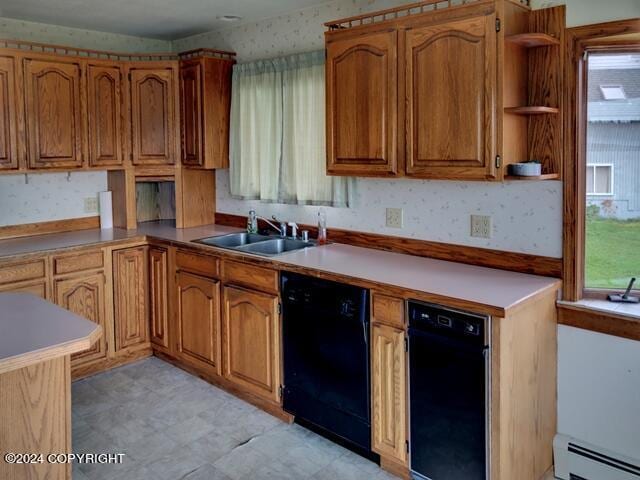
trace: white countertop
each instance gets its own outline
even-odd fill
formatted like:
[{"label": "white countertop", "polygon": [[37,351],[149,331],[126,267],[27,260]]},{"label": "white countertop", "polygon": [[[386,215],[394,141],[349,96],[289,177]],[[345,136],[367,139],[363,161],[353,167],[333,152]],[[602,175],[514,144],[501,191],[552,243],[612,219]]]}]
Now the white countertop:
[{"label": "white countertop", "polygon": [[99,337],[103,329],[96,324],[34,295],[21,293],[0,293],[0,374],[43,361],[78,352],[89,348]]}]

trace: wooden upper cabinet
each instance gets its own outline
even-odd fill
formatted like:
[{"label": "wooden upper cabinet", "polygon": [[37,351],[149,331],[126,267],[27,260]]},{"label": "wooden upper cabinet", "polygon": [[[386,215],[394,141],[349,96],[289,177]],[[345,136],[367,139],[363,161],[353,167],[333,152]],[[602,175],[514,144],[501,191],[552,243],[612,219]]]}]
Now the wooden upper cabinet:
[{"label": "wooden upper cabinet", "polygon": [[142,246],[113,251],[113,258],[114,318],[115,328],[116,350],[121,350],[125,348],[144,343],[149,341],[148,309],[147,304],[147,247]]},{"label": "wooden upper cabinet", "polygon": [[187,166],[211,169],[228,167],[228,156],[231,86],[232,59],[204,58],[182,61],[180,65],[180,87],[182,163]]},{"label": "wooden upper cabinet", "polygon": [[177,325],[178,355],[186,360],[212,370],[216,374],[220,374],[220,282],[186,272],[181,271],[177,273],[177,292],[176,315]]},{"label": "wooden upper cabinet", "polygon": [[406,170],[408,175],[426,178],[479,179],[492,179],[495,175],[496,45],[495,15],[488,15],[442,24],[411,28],[406,31],[406,49],[405,53],[406,75]]},{"label": "wooden upper cabinet", "polygon": [[272,402],[279,403],[280,371],[280,323],[278,311],[278,296],[266,294],[234,287],[224,287],[223,325],[224,349],[224,376],[229,380],[239,385],[245,390]]},{"label": "wooden upper cabinet", "polygon": [[102,326],[103,332],[100,338],[93,346],[86,350],[72,355],[71,358],[74,365],[106,358],[107,354],[104,288],[105,290],[105,279],[103,273],[96,273],[88,275],[78,276],[72,278],[56,280],[54,286],[56,303],[60,306],[89,320]]},{"label": "wooden upper cabinet", "polygon": [[87,65],[87,102],[89,149],[89,166],[96,167],[118,166],[123,164],[123,147],[122,138],[121,95],[122,85],[121,68],[117,66]]},{"label": "wooden upper cabinet", "polygon": [[17,101],[15,75],[15,62],[14,58],[6,56],[0,56],[0,170],[9,169],[16,169],[18,165],[17,134],[18,123],[17,116]]},{"label": "wooden upper cabinet", "polygon": [[326,78],[327,112],[327,173],[336,175],[385,176],[398,174],[397,130],[398,126],[398,101],[397,30],[340,39],[332,39],[327,45]]},{"label": "wooden upper cabinet", "polygon": [[81,67],[79,63],[48,60],[38,60],[26,58],[24,62],[24,75],[29,168],[60,168],[81,167],[83,163],[83,135],[81,97]]},{"label": "wooden upper cabinet", "polygon": [[176,98],[174,74],[174,68],[131,68],[130,73],[131,128],[132,138],[132,160],[134,165],[163,165],[175,163],[176,149],[176,117],[175,106]]},{"label": "wooden upper cabinet", "polygon": [[170,347],[169,341],[168,322],[169,317],[168,298],[168,253],[165,248],[151,247],[149,250],[150,315],[151,341],[156,345],[166,348]]},{"label": "wooden upper cabinet", "polygon": [[202,67],[200,62],[190,62],[180,66],[180,85],[181,119],[182,163],[189,166],[202,166],[204,162],[202,147],[202,98],[201,94],[202,82]]}]

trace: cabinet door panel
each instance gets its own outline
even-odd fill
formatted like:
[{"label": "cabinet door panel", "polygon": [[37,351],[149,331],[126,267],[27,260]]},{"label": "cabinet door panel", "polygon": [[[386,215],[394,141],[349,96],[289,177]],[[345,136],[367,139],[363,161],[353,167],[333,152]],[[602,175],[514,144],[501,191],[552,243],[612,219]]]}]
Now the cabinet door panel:
[{"label": "cabinet door panel", "polygon": [[393,175],[397,172],[397,34],[395,31],[373,34],[352,39],[340,40],[328,44],[326,80],[327,100],[327,169],[330,174],[373,176]]},{"label": "cabinet door panel", "polygon": [[113,252],[114,313],[116,340],[116,351],[132,346],[147,342],[149,337],[149,332],[146,291],[147,279],[146,247],[135,247]]},{"label": "cabinet door panel", "polygon": [[151,341],[155,344],[169,349],[168,322],[169,315],[168,310],[168,253],[166,249],[153,247],[149,251],[150,300]]},{"label": "cabinet door panel", "polygon": [[16,96],[15,81],[15,62],[13,58],[4,56],[0,58],[0,169],[14,169],[18,167],[17,146],[17,104],[18,100]]},{"label": "cabinet door panel", "polygon": [[29,162],[30,168],[47,168],[82,167],[82,140],[81,89],[80,83],[81,69],[80,64],[26,59],[24,62],[27,127]]},{"label": "cabinet door panel", "polygon": [[224,333],[225,377],[250,392],[273,402],[279,402],[280,370],[280,334],[278,308],[278,297],[234,287],[224,287]]},{"label": "cabinet door panel", "polygon": [[121,71],[119,66],[104,66],[89,65],[87,69],[87,83],[89,140],[89,162],[91,166],[110,166],[121,165],[123,161],[122,152],[121,87]]},{"label": "cabinet door panel", "polygon": [[174,104],[175,100],[174,83],[174,73],[172,69],[133,69],[130,76],[131,86],[131,116],[133,159],[134,165],[173,164],[175,160],[175,119]]},{"label": "cabinet door panel", "polygon": [[407,420],[406,357],[404,337],[404,331],[381,325],[374,324],[372,331],[372,416],[373,450],[382,455],[394,458],[402,463],[406,463],[407,459],[406,447],[407,433]]},{"label": "cabinet door panel", "polygon": [[200,62],[181,66],[180,73],[181,117],[182,141],[182,160],[183,164],[193,166],[202,166],[204,162],[202,148],[202,99],[201,95],[202,81],[201,65]]},{"label": "cabinet door panel", "polygon": [[103,333],[98,341],[90,349],[71,355],[72,364],[75,365],[106,358],[107,353],[105,319],[104,311],[105,307],[104,292],[105,279],[102,273],[87,276],[55,281],[55,298],[58,305],[87,319],[102,326]]},{"label": "cabinet door panel", "polygon": [[495,174],[494,170],[496,63],[496,47],[495,16],[491,15],[410,30],[406,33],[407,173],[419,177],[475,179],[492,178]]},{"label": "cabinet door panel", "polygon": [[184,272],[177,272],[177,287],[178,293],[177,310],[178,332],[178,349],[180,355],[190,361],[214,367],[216,373],[219,374],[220,368],[220,340],[219,336],[220,304],[220,282]]}]

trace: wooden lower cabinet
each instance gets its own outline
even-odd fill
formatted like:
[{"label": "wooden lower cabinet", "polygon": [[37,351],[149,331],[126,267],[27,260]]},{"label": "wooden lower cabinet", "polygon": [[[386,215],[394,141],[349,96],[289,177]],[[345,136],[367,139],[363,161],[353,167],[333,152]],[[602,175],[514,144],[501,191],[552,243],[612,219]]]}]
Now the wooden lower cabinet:
[{"label": "wooden lower cabinet", "polygon": [[149,250],[149,291],[150,327],[151,341],[154,345],[169,349],[168,318],[169,320],[168,297],[168,253],[167,249],[158,247],[151,247]]},{"label": "wooden lower cabinet", "polygon": [[149,342],[149,332],[147,290],[148,279],[147,268],[147,246],[142,246],[113,251],[113,283],[114,301],[115,347],[117,351],[140,344]]},{"label": "wooden lower cabinet", "polygon": [[405,347],[405,331],[384,325],[373,324],[372,333],[372,366],[371,370],[372,394],[372,449],[384,457],[389,458],[403,464],[407,464],[407,374],[407,363]]},{"label": "wooden lower cabinet", "polygon": [[213,369],[215,374],[220,374],[220,281],[181,271],[176,274],[177,293],[176,312],[177,348],[179,358],[204,367],[209,370]]},{"label": "wooden lower cabinet", "polygon": [[279,300],[278,296],[225,285],[223,296],[224,377],[244,390],[273,403],[280,403],[279,391],[281,371],[280,358],[280,319],[278,311]]},{"label": "wooden lower cabinet", "polygon": [[[105,278],[103,273],[95,273],[88,275],[56,280],[54,284],[56,304],[102,326],[103,332],[106,331],[105,310]],[[104,333],[97,342],[90,348],[82,352],[71,355],[72,366],[107,358],[107,343]]]}]

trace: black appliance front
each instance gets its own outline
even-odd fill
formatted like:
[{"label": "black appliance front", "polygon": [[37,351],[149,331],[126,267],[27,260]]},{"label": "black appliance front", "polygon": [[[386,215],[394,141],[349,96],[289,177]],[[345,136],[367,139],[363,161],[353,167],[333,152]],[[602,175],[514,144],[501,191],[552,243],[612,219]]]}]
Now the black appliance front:
[{"label": "black appliance front", "polygon": [[363,455],[371,457],[369,346],[369,290],[290,273],[282,273],[284,379],[283,406],[286,411],[294,415],[299,423],[311,427]]},{"label": "black appliance front", "polygon": [[485,337],[488,319],[431,305],[409,302],[409,315],[411,467],[414,478],[436,480],[487,480],[488,451],[487,428],[488,342]]}]

